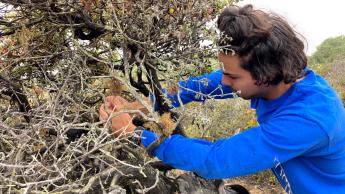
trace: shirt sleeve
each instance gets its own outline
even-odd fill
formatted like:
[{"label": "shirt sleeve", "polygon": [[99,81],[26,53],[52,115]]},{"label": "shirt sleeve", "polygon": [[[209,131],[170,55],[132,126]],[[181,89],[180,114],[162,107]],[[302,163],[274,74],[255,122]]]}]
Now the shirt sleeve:
[{"label": "shirt sleeve", "polygon": [[203,101],[210,98],[221,99],[228,98],[232,98],[232,93],[231,95],[232,90],[230,87],[226,86],[221,83],[222,75],[222,70],[218,70],[211,73],[196,77],[190,77],[188,80],[179,82],[180,90],[178,93],[172,95],[168,95],[168,97],[171,101],[173,107],[180,107],[179,96],[181,101],[184,105],[192,101]]},{"label": "shirt sleeve", "polygon": [[[297,117],[276,118],[271,122],[263,124],[257,127],[251,128],[241,133],[231,137],[213,142],[200,139],[187,138],[180,135],[174,135],[168,138],[158,147],[154,151],[154,155],[167,164],[179,169],[192,171],[205,178],[227,178],[245,175],[255,173],[259,171],[274,167],[278,161],[282,163],[293,158],[306,154],[319,146],[327,144],[327,136],[320,127],[313,122]],[[146,142],[146,147],[151,142]]]}]

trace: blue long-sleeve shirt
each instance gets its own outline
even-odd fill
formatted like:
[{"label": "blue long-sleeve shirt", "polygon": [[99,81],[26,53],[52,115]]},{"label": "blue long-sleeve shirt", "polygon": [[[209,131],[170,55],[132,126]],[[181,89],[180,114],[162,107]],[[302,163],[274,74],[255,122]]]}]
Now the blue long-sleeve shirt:
[{"label": "blue long-sleeve shirt", "polygon": [[[187,138],[180,135],[173,135],[165,140],[161,145],[154,150],[154,154],[165,163],[180,169],[192,171],[205,178],[227,178],[245,175],[271,168],[285,190],[292,193],[345,193],[345,111],[342,103],[335,92],[321,76],[306,68],[306,75],[304,79],[292,85],[290,89],[277,99],[273,100],[265,100],[261,98],[251,99],[251,107],[256,109],[259,126],[251,128],[234,136],[214,142],[192,138]],[[204,77],[209,79],[210,86],[219,86],[222,74],[218,71]],[[211,87],[198,88],[188,80],[185,84],[189,89],[208,94],[215,89]],[[146,147],[156,139],[155,134],[144,130],[142,142]],[[180,94],[183,104],[194,100],[196,96],[182,89]],[[173,100],[177,96],[170,96]]]},{"label": "blue long-sleeve shirt", "polygon": [[[180,101],[184,104],[186,104],[192,101],[203,101],[210,98],[217,99],[222,99],[229,98],[233,97],[232,90],[231,88],[226,86],[221,83],[222,72],[223,71],[219,70],[212,73],[196,77],[192,77],[185,81],[180,81],[179,84],[180,89],[178,94],[171,95],[167,95],[171,101],[172,107],[180,107]],[[180,100],[178,98],[179,95]]]}]

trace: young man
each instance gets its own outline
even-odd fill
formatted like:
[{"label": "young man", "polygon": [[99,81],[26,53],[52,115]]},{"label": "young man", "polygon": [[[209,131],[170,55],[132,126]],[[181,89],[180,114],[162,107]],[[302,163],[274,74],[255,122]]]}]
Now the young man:
[{"label": "young man", "polygon": [[[221,69],[210,74],[180,82],[180,96],[183,103],[187,103],[194,100],[201,100],[190,90],[195,90],[206,95],[216,95],[233,91],[237,91],[241,97],[251,101],[251,108],[256,109],[259,126],[251,128],[237,135],[214,142],[189,138],[179,135],[172,135],[154,149],[153,154],[167,164],[177,168],[192,171],[205,178],[227,178],[251,174],[261,171],[270,167],[287,193],[345,193],[345,111],[342,103],[335,92],[324,79],[306,67],[307,59],[303,51],[303,44],[286,21],[276,15],[253,9],[251,5],[241,7],[232,6],[225,9],[218,18],[217,24],[222,35],[218,44],[221,49],[219,60],[223,65]],[[130,116],[125,113],[113,119],[113,129],[121,129],[124,125],[116,122],[125,120],[131,130],[135,129],[130,123]],[[147,131],[142,131],[142,144],[147,147],[158,138],[154,133]],[[176,95],[170,95],[174,106],[180,106]],[[205,86],[196,82],[205,78],[209,79],[209,85]],[[107,114],[101,111],[102,117],[107,118]],[[116,106],[122,106],[117,102],[111,102]]]}]

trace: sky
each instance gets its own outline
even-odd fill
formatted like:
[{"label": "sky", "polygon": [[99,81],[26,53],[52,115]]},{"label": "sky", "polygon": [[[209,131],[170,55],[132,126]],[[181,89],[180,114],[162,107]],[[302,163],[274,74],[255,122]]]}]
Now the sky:
[{"label": "sky", "polygon": [[345,1],[339,0],[316,1],[306,0],[244,0],[239,3],[239,5],[252,4],[256,8],[277,13],[287,19],[289,23],[293,26],[296,31],[303,35],[307,43],[306,53],[309,55],[316,51],[316,47],[322,43],[325,39],[341,35],[345,35],[345,27],[344,23],[345,17]]}]

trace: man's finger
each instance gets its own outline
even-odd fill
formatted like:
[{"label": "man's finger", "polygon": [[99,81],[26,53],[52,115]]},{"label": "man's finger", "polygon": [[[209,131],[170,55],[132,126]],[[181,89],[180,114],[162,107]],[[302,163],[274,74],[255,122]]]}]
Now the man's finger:
[{"label": "man's finger", "polygon": [[107,120],[109,118],[109,114],[107,113],[105,109],[104,104],[102,104],[99,110],[99,119],[102,121]]},{"label": "man's finger", "polygon": [[125,99],[120,96],[109,96],[107,97],[106,98],[106,102],[105,100],[106,106],[107,106],[109,110],[114,111],[116,107],[116,111],[119,111],[126,107],[129,102]]},{"label": "man's finger", "polygon": [[115,106],[116,108],[115,104],[111,103],[106,101],[104,104],[104,110],[109,116],[113,111],[114,113],[116,109]]},{"label": "man's finger", "polygon": [[128,102],[128,101],[120,96],[107,96],[106,99],[107,102],[110,102],[114,104],[114,103],[127,104]]},{"label": "man's finger", "polygon": [[119,103],[126,104],[128,103],[128,101],[122,97],[120,96],[115,96],[115,100],[119,102]]}]

